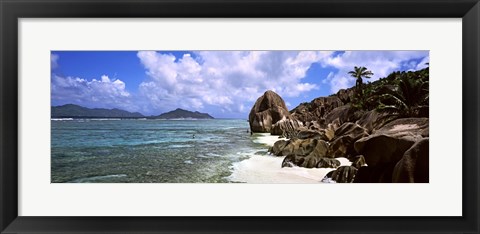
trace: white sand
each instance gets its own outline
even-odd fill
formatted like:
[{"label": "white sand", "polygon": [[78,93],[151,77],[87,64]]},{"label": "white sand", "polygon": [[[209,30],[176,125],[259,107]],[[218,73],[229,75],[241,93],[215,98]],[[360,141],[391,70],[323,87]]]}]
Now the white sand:
[{"label": "white sand", "polygon": [[[259,183],[320,183],[327,173],[333,170],[332,168],[314,168],[310,169],[301,167],[280,167],[285,156],[280,157],[267,155],[252,155],[249,159],[236,163],[232,167],[233,171],[232,175],[227,178],[234,182]],[[341,163],[342,166],[347,166],[352,164],[345,158],[337,158]]]},{"label": "white sand", "polygon": [[252,136],[254,136],[253,142],[261,144],[263,144],[270,147],[273,146],[276,141],[281,140],[288,140],[285,138],[279,138],[279,136],[272,135],[269,133],[256,133]]}]

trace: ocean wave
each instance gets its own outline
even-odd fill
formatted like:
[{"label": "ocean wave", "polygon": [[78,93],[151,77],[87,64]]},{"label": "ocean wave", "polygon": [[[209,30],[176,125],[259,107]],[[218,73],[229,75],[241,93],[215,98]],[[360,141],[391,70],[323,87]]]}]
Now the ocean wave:
[{"label": "ocean wave", "polygon": [[51,121],[68,121],[75,120],[73,118],[51,118]]},{"label": "ocean wave", "polygon": [[269,134],[271,133],[256,133],[252,136],[254,137],[253,142],[256,143],[265,145],[269,146],[273,146],[276,141],[282,140],[286,140],[286,138],[279,138],[281,137],[274,135]]},{"label": "ocean wave", "polygon": [[171,144],[166,148],[189,148],[194,147],[194,145],[188,144]]},{"label": "ocean wave", "polygon": [[70,181],[69,183],[82,183],[95,182],[99,180],[101,180],[117,178],[127,177],[127,175],[125,174],[113,174],[111,175],[97,176],[81,178]]}]

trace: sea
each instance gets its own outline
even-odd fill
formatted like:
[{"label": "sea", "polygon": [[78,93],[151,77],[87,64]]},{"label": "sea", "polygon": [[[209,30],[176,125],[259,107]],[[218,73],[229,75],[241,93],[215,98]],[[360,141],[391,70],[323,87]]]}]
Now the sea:
[{"label": "sea", "polygon": [[190,119],[176,120],[142,119],[51,119],[51,183],[58,183],[319,183],[331,169],[281,168],[283,157],[269,155],[268,148],[280,138],[267,134],[249,134],[249,122],[244,119],[219,119],[197,120]]}]

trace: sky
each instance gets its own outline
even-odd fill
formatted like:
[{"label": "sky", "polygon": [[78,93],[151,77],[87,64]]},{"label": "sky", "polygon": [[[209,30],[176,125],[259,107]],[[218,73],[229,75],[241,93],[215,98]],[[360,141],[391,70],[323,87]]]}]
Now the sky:
[{"label": "sky", "polygon": [[117,108],[146,115],[157,115],[179,108],[194,111],[206,112],[216,118],[246,118],[255,102],[265,91],[272,90],[281,95],[290,111],[302,102],[309,102],[315,98],[332,94],[341,89],[354,86],[356,80],[347,73],[357,66],[363,66],[374,73],[373,77],[363,82],[375,81],[395,71],[405,71],[423,69],[429,61],[429,51],[423,51],[51,51],[51,98],[52,106],[75,104],[91,108]]}]

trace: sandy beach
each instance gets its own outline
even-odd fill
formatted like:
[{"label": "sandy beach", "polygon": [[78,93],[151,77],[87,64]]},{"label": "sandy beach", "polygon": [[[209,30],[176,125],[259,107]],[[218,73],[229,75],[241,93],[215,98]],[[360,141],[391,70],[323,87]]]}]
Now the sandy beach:
[{"label": "sandy beach", "polygon": [[[252,155],[250,158],[233,164],[232,169],[233,173],[227,178],[233,182],[260,183],[283,183],[287,184],[294,183],[321,183],[326,174],[336,169],[330,168],[305,168],[296,166],[292,167],[280,167],[285,156],[261,155]],[[252,141],[265,145],[266,152],[276,141],[284,139],[277,136],[273,136],[269,133],[257,133],[253,135],[256,138]],[[348,166],[352,163],[345,158],[336,158],[341,162],[341,166]]]}]

